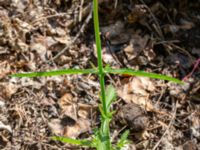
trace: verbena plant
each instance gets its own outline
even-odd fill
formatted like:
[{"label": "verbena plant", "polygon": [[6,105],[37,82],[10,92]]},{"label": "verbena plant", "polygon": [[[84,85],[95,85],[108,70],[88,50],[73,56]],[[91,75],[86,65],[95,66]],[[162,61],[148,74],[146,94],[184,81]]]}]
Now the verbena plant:
[{"label": "verbena plant", "polygon": [[95,34],[95,38],[97,50],[98,60],[98,66],[97,68],[85,69],[67,69],[52,71],[24,73],[19,73],[11,75],[13,77],[30,77],[49,76],[69,74],[95,74],[99,76],[101,92],[99,108],[99,110],[101,114],[101,123],[100,127],[96,130],[94,135],[89,139],[91,140],[86,139],[84,140],[74,139],[63,137],[54,136],[52,139],[66,143],[83,146],[94,148],[98,150],[119,150],[123,148],[127,143],[128,141],[127,139],[129,131],[125,131],[121,136],[116,144],[112,144],[112,142],[110,136],[110,129],[109,124],[111,120],[114,113],[114,111],[111,111],[111,105],[114,100],[115,100],[116,94],[114,87],[110,84],[105,90],[105,75],[108,74],[123,74],[135,76],[140,76],[159,79],[171,81],[181,84],[183,82],[179,80],[168,76],[153,73],[149,73],[141,71],[137,71],[130,69],[126,68],[120,69],[114,69],[110,67],[104,67],[102,61],[102,55],[101,42],[99,32],[98,9],[98,0],[93,0],[93,14]]}]

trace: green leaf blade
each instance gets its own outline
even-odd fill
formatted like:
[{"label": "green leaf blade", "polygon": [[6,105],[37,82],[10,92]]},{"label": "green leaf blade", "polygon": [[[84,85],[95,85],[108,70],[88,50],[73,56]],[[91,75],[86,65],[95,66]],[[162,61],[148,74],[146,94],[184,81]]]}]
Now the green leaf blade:
[{"label": "green leaf blade", "polygon": [[160,79],[162,80],[171,81],[179,84],[183,84],[184,82],[175,78],[168,76],[154,73],[150,73],[142,71],[138,71],[130,69],[126,69],[126,68],[119,69],[105,68],[105,73],[118,74],[123,74],[135,76],[150,77],[148,78]]},{"label": "green leaf blade", "polygon": [[93,142],[89,140],[80,140],[64,137],[55,136],[51,137],[52,140],[61,141],[59,142],[67,143],[75,145],[84,146],[90,147],[94,147]]},{"label": "green leaf blade", "polygon": [[116,99],[116,93],[115,88],[111,85],[109,85],[106,89],[106,104],[107,110],[109,110],[112,102]]},{"label": "green leaf blade", "polygon": [[42,77],[51,76],[63,75],[67,74],[71,75],[76,74],[89,74],[93,73],[96,74],[99,72],[95,69],[65,69],[61,70],[48,71],[40,72],[36,72],[24,73],[20,73],[9,75],[12,77],[30,77],[28,78],[35,77],[40,77],[44,76]]},{"label": "green leaf blade", "polygon": [[123,148],[128,142],[127,137],[128,139],[129,132],[130,134],[129,130],[126,130],[121,136],[117,144],[117,150],[119,149],[119,150]]}]

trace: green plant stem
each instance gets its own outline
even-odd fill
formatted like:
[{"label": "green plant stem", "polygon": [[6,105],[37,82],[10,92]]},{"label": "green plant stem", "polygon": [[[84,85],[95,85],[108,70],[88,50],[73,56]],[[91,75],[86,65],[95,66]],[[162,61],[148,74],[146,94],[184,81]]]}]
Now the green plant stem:
[{"label": "green plant stem", "polygon": [[98,0],[94,0],[93,3],[93,10],[94,20],[95,36],[96,46],[97,50],[98,60],[98,64],[99,76],[100,80],[101,92],[101,96],[102,100],[103,110],[106,116],[107,114],[106,104],[105,87],[105,83],[104,78],[105,74],[103,69],[102,56],[101,45],[101,41],[99,33],[99,27],[98,10]]},{"label": "green plant stem", "polygon": [[104,68],[103,70],[102,53],[101,42],[99,28],[98,10],[98,0],[93,0],[93,12],[95,35],[95,39],[97,51],[98,61],[98,74],[100,79],[101,95],[101,100],[103,112],[101,120],[100,135],[100,142],[101,144],[96,148],[99,150],[110,150],[111,148],[110,134],[109,125],[110,119],[108,116],[110,110],[108,109],[107,108],[106,101],[105,84],[105,78],[104,80],[105,75]]}]

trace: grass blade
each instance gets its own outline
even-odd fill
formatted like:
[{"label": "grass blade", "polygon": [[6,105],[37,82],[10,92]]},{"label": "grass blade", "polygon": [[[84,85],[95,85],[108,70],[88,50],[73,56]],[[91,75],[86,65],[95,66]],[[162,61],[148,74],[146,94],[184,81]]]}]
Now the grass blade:
[{"label": "grass blade", "polygon": [[110,108],[111,103],[115,100],[116,96],[116,92],[114,87],[111,85],[109,85],[106,89],[106,105],[107,109],[111,109]]},{"label": "grass blade", "polygon": [[93,142],[89,140],[80,140],[69,138],[63,137],[53,136],[51,139],[65,143],[73,144],[74,145],[85,146],[90,147],[94,147]]},{"label": "grass blade", "polygon": [[123,74],[137,76],[147,77],[151,78],[164,80],[171,81],[177,83],[182,84],[185,82],[182,82],[182,81],[175,78],[164,75],[154,73],[150,73],[142,71],[138,71],[130,69],[123,68],[121,69],[116,69],[108,68],[109,67],[105,68],[105,73],[118,74]]},{"label": "grass blade", "polygon": [[20,73],[9,75],[12,77],[33,77],[48,76],[54,76],[59,75],[72,74],[70,75],[75,74],[87,74],[94,73],[98,73],[98,70],[94,69],[65,69],[61,70],[49,71],[40,72],[36,72],[24,73]]}]

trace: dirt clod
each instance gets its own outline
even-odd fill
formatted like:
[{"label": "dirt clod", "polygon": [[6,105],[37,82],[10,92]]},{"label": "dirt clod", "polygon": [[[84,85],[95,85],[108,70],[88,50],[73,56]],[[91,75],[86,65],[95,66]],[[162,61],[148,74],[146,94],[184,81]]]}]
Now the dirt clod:
[{"label": "dirt clod", "polygon": [[131,130],[135,132],[141,132],[145,130],[148,124],[149,119],[148,118],[140,106],[133,103],[131,104],[127,104],[121,107],[117,114],[117,120],[119,120],[121,124],[128,125]]}]

